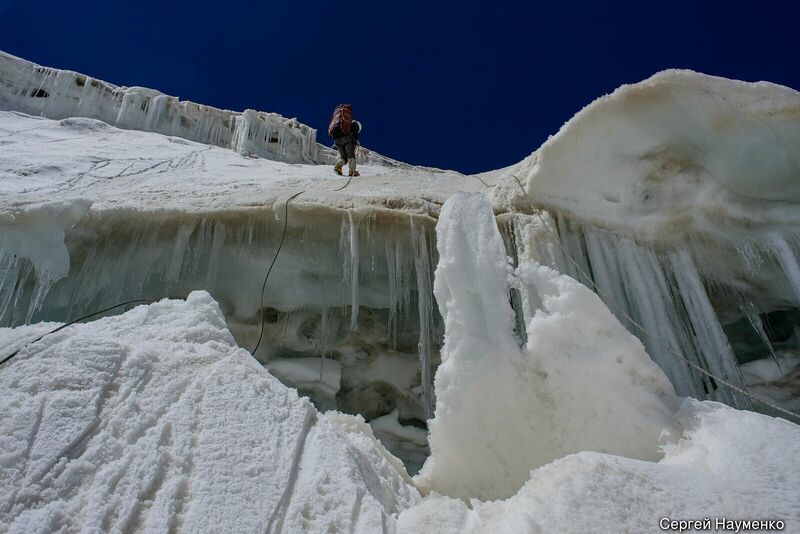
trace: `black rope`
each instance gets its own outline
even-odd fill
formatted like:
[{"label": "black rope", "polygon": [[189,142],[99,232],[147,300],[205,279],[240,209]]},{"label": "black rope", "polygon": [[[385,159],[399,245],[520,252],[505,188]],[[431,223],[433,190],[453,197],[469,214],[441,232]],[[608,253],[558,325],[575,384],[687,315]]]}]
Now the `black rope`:
[{"label": "black rope", "polygon": [[[289,203],[302,194],[307,191],[303,190],[289,197],[285,203],[284,208],[284,224],[280,241],[275,254],[266,273],[262,286],[260,296],[260,301],[259,312],[260,314],[264,304],[263,299],[266,286],[268,279],[280,253],[286,236],[288,225],[288,207]],[[256,345],[250,352],[254,356],[263,338],[264,330],[264,320],[262,314],[260,324],[260,333]],[[343,190],[351,183],[353,176],[349,176],[345,184],[341,187],[330,191],[337,192]]]},{"label": "black rope", "polygon": [[335,189],[331,190],[334,192],[337,192],[342,190],[347,187],[350,183],[353,177],[354,176],[349,176],[347,181],[342,187]]},{"label": "black rope", "polygon": [[[300,191],[287,199],[284,208],[284,224],[281,238],[274,256],[263,281],[260,296],[260,302],[259,313],[262,313],[263,305],[263,298],[267,282],[273,268],[280,253],[286,236],[288,225],[288,207],[289,203],[300,195],[306,191]],[[259,347],[263,337],[264,329],[264,320],[262,315],[260,323],[260,333],[255,348],[249,352],[254,355]]]},{"label": "black rope", "polygon": [[88,319],[120,307],[137,303],[145,303],[150,304],[156,301],[156,299],[136,299],[117,304],[104,309],[78,318],[64,324],[42,335],[34,340],[27,343],[0,361],[0,365],[4,364],[20,353],[23,349],[27,348],[41,340],[45,337],[55,333],[81,321]]}]

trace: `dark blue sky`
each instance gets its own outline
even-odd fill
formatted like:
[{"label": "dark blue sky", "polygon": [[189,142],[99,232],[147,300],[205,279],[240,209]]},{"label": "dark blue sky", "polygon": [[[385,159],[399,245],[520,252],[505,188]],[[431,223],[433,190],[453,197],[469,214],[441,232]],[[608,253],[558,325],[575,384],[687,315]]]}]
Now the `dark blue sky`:
[{"label": "dark blue sky", "polygon": [[677,67],[746,80],[769,80],[800,89],[800,8],[794,1],[725,1],[619,2],[607,7],[596,1],[509,2],[363,1],[134,1],[0,0],[0,49],[45,65],[76,70],[117,84],[148,86],[189,100],[235,110],[254,108],[293,116],[319,129],[321,142],[328,143],[325,130],[332,106],[345,100],[353,103],[355,116],[364,122],[364,145],[407,162],[475,172],[509,165],[528,155],[584,105],[624,83],[635,82],[665,68]]}]

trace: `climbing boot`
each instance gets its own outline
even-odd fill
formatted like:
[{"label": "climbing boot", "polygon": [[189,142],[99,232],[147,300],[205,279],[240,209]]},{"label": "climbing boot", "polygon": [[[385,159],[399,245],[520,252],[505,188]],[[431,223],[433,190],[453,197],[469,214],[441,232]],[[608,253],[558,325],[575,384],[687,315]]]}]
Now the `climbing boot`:
[{"label": "climbing boot", "polygon": [[350,170],[349,175],[351,177],[356,177],[360,176],[360,173],[358,171],[354,170]]},{"label": "climbing boot", "polygon": [[342,170],[342,166],[341,166],[337,164],[337,165],[334,166],[334,172],[338,175],[343,175]]}]

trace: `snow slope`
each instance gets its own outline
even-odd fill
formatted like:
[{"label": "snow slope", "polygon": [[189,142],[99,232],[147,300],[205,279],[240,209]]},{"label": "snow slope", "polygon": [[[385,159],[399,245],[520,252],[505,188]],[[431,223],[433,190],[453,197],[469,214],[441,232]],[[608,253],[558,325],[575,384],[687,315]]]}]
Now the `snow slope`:
[{"label": "snow slope", "polygon": [[152,212],[227,212],[272,206],[275,201],[302,190],[307,190],[294,204],[337,206],[372,205],[376,208],[389,206],[427,213],[426,198],[440,202],[454,190],[485,190],[480,181],[452,172],[440,172],[422,168],[399,169],[380,165],[361,165],[360,170],[363,176],[349,184],[345,192],[333,191],[347,184],[347,179],[335,175],[328,165],[289,164],[260,158],[244,157],[230,150],[149,132],[123,130],[94,119],[69,118],[58,121],[11,112],[0,112],[0,212],[14,215],[25,206],[66,198],[90,200],[94,212],[121,210]]},{"label": "snow slope", "polygon": [[[74,325],[27,348],[0,370],[0,485],[7,490],[0,497],[0,530],[12,532],[86,531],[217,531],[221,532],[380,531],[391,521],[390,517],[420,499],[399,462],[382,448],[362,419],[336,414],[320,415],[309,402],[275,380],[247,352],[236,347],[216,303],[204,292],[195,292],[185,302],[167,300],[84,325]],[[13,329],[0,329],[0,344],[8,349],[52,326],[41,324]]]}]

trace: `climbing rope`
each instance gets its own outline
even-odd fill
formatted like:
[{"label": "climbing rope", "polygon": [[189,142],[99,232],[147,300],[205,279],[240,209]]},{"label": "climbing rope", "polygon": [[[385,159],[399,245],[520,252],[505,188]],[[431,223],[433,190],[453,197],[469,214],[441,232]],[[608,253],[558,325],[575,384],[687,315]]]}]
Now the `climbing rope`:
[{"label": "climbing rope", "polygon": [[[585,279],[589,281],[596,293],[602,297],[605,304],[618,312],[640,331],[656,342],[670,354],[704,375],[740,394],[745,396],[754,401],[769,407],[782,414],[792,417],[800,422],[800,415],[754,395],[724,379],[719,377],[693,362],[673,349],[659,337],[651,332],[632,317],[619,305],[615,301],[612,296],[600,289],[589,274],[579,264],[565,248],[561,243],[557,230],[547,223],[536,208],[531,203],[531,211],[535,213],[546,229],[554,233],[556,237],[554,241],[560,249],[564,255]],[[529,195],[515,174],[513,177],[525,195]]]},{"label": "climbing rope", "polygon": [[[280,253],[286,236],[288,225],[288,204],[308,190],[303,190],[287,198],[287,200],[284,205],[284,225],[280,241],[263,281],[260,296],[260,305],[259,310],[263,309],[263,299],[267,281],[270,275]],[[262,316],[260,327],[260,334],[255,346],[250,352],[253,356],[258,349],[262,340],[264,331],[264,321]],[[345,184],[339,188],[331,190],[333,192],[341,191],[350,185],[353,176],[349,176]]]},{"label": "climbing rope", "polygon": [[[288,225],[288,206],[290,202],[305,192],[305,189],[287,198],[284,207],[284,224],[281,239],[263,281],[260,296],[260,302],[259,313],[263,308],[263,299],[266,286],[269,277],[280,253],[286,236]],[[250,352],[254,356],[263,338],[264,328],[264,324],[263,313],[262,315],[260,325],[260,333],[256,345]]]},{"label": "climbing rope", "polygon": [[0,362],[1,366],[13,358],[24,349],[36,343],[45,337],[55,333],[84,320],[100,315],[111,310],[133,304],[145,303],[150,304],[157,301],[155,299],[135,299],[124,302],[78,318],[68,322],[52,330],[25,344],[9,355]]}]

